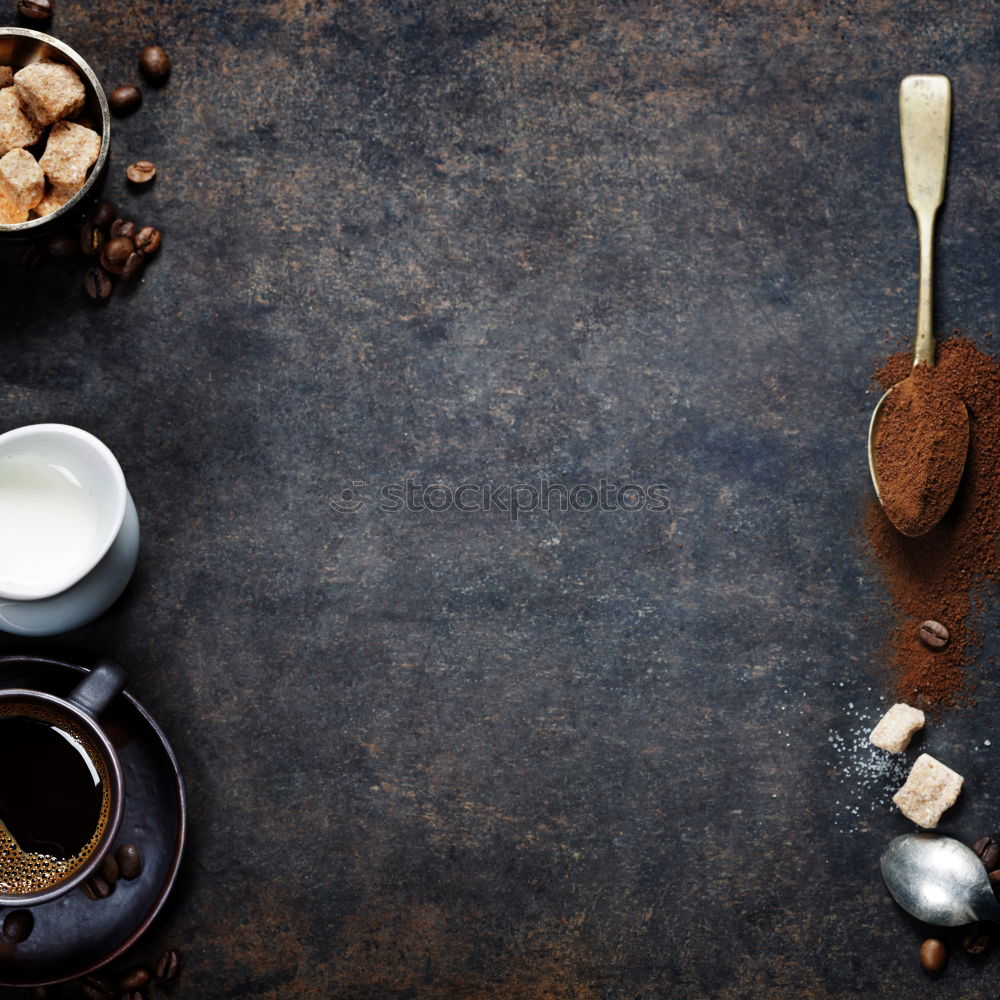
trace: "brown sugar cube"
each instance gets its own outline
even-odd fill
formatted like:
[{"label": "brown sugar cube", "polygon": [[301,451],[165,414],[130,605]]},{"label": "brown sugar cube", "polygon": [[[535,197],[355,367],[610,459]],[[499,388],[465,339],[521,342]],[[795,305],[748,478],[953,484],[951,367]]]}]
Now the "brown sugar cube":
[{"label": "brown sugar cube", "polygon": [[24,67],[14,74],[14,87],[26,112],[37,122],[44,126],[72,115],[83,107],[86,95],[83,83],[73,68],[60,63],[41,61]]},{"label": "brown sugar cube", "polygon": [[8,199],[0,192],[0,225],[9,225],[21,223],[27,221],[28,217],[28,210],[19,208],[16,204]]},{"label": "brown sugar cube", "polygon": [[962,776],[927,754],[922,754],[916,760],[905,783],[892,798],[905,816],[923,828],[932,828],[937,825],[943,812],[956,802],[964,781]]},{"label": "brown sugar cube", "polygon": [[25,114],[15,89],[12,87],[0,89],[0,156],[12,149],[31,145],[40,138],[44,129]]},{"label": "brown sugar cube", "polygon": [[97,160],[101,147],[101,138],[94,130],[71,122],[59,121],[51,128],[44,152],[38,162],[53,187],[75,191],[82,187],[89,169]]},{"label": "brown sugar cube", "polygon": [[66,188],[55,186],[47,186],[42,199],[34,206],[33,211],[39,217],[47,216],[67,203],[80,188]]},{"label": "brown sugar cube", "polygon": [[34,207],[42,199],[45,189],[45,177],[39,164],[26,149],[13,149],[0,158],[0,190],[8,200],[14,203],[17,207],[26,211]]},{"label": "brown sugar cube", "polygon": [[0,88],[5,88],[13,86],[14,79],[12,66],[0,66]]},{"label": "brown sugar cube", "polygon": [[874,728],[869,737],[870,742],[875,746],[894,754],[901,753],[909,744],[914,733],[925,725],[925,713],[920,710],[901,702],[893,705]]}]

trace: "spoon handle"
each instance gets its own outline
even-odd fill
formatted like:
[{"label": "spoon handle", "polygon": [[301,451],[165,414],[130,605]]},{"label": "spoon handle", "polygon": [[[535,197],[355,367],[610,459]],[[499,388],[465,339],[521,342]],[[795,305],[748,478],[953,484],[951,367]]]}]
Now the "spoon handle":
[{"label": "spoon handle", "polygon": [[932,323],[933,238],[935,215],[943,200],[947,167],[951,112],[951,84],[943,75],[915,75],[904,78],[900,86],[899,99],[900,133],[907,198],[917,220],[920,251],[920,269],[916,336],[914,346],[914,366],[921,364],[933,367],[935,351]]}]

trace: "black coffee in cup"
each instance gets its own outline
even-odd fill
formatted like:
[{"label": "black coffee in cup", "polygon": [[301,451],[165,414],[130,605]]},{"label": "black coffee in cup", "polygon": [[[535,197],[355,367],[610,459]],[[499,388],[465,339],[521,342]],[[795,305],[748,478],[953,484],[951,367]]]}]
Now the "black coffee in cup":
[{"label": "black coffee in cup", "polygon": [[90,736],[72,716],[48,705],[13,701],[0,704],[0,761],[4,762],[0,786],[0,894],[24,894],[43,891],[59,884],[85,864],[101,841],[111,813],[111,784],[106,761]]}]

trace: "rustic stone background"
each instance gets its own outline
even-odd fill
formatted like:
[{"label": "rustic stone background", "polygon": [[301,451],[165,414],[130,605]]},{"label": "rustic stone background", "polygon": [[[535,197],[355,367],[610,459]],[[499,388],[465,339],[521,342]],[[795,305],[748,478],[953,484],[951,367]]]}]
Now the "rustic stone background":
[{"label": "rustic stone background", "polygon": [[[888,692],[880,648],[890,619],[857,529],[869,492],[864,446],[875,360],[909,339],[915,307],[916,234],[902,189],[895,91],[907,72],[946,72],[955,86],[950,193],[939,231],[937,325],[983,338],[998,328],[998,97],[996,5],[984,2],[488,0],[188,3],[60,0],[50,31],[86,55],[108,87],[134,79],[138,48],[157,39],[175,60],[171,82],[115,128],[108,192],[129,215],[163,227],[164,247],[139,288],[95,310],[79,294],[80,261],[22,272],[4,247],[0,283],[3,426],[62,420],[93,430],[119,455],[143,521],[141,565],[124,598],[96,624],[55,640],[0,639],[0,652],[57,652],[83,662],[112,654],[131,669],[133,690],[169,733],[187,776],[192,834],[175,897],[134,955],[145,960],[171,944],[185,955],[175,996],[345,1000],[900,997],[929,989],[915,957],[921,933],[886,897],[876,864],[883,843],[909,826],[885,804],[893,780],[875,772],[861,735]],[[379,489],[409,480],[422,484],[666,484],[667,512],[379,512]],[[949,828],[970,839],[998,824],[992,735],[1000,688],[988,669],[975,674],[977,703],[940,718],[923,743],[968,778]],[[954,958],[935,995],[985,996],[1000,960]],[[136,158],[154,159],[161,173],[148,193],[127,192],[121,171]],[[354,488],[363,510],[339,515],[330,504]]]}]

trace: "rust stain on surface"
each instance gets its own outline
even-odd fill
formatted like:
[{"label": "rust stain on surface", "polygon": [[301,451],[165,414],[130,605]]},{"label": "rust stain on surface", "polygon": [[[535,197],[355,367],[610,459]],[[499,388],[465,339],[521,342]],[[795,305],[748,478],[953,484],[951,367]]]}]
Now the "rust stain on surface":
[{"label": "rust stain on surface", "polygon": [[346,920],[343,929],[346,948],[339,962],[334,962],[332,984],[346,995],[358,994],[423,998],[462,998],[466,1000],[597,1000],[604,994],[590,979],[587,967],[592,959],[585,944],[581,917],[561,919],[546,917],[533,924],[510,927],[502,934],[491,931],[495,923],[488,914],[429,904],[375,907]]}]

